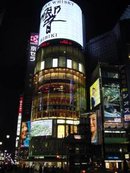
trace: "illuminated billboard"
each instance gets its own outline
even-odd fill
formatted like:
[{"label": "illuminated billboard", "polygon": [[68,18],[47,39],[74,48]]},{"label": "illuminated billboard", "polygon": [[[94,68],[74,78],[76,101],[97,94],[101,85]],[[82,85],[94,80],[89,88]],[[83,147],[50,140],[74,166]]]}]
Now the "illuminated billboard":
[{"label": "illuminated billboard", "polygon": [[76,42],[82,46],[83,46],[83,29],[82,12],[79,6],[75,3],[69,0],[54,0],[50,1],[43,6],[40,17],[40,21],[39,38],[39,45],[47,41],[55,39],[64,39],[71,40],[75,42]]},{"label": "illuminated billboard", "polygon": [[29,53],[30,53],[29,57],[29,61],[32,62],[36,61],[35,60],[36,53],[38,45],[38,34],[32,33],[31,32],[30,41],[30,49]]},{"label": "illuminated billboard", "polygon": [[21,136],[20,135],[21,121],[22,117],[22,112],[23,100],[23,96],[21,96],[20,99],[19,104],[18,115],[17,128],[17,136]]},{"label": "illuminated billboard", "polygon": [[101,109],[97,109],[97,110],[91,113],[89,119],[90,117],[90,125],[91,139],[91,143],[96,144],[102,144],[103,141],[101,140],[103,139],[102,134],[102,118]]},{"label": "illuminated billboard", "polygon": [[119,84],[113,83],[109,83],[111,84],[105,84],[102,89],[103,93],[103,97],[104,111],[104,119],[105,127],[109,127],[114,128],[119,126],[119,129],[122,123],[121,107],[120,102],[120,88]]},{"label": "illuminated billboard", "polygon": [[28,122],[22,122],[21,133],[20,140],[21,138],[21,147],[29,147],[30,135],[30,121],[26,121]]},{"label": "illuminated billboard", "polygon": [[90,124],[91,138],[91,142],[93,143],[97,143],[97,136],[98,138],[97,133],[97,117],[96,113],[94,113],[90,115]]},{"label": "illuminated billboard", "polygon": [[92,109],[98,105],[99,103],[100,105],[100,86],[99,79],[98,79],[91,85],[90,90],[90,109]]},{"label": "illuminated billboard", "polygon": [[47,136],[52,135],[52,120],[37,120],[39,121],[35,121],[31,122],[31,134],[32,138],[34,136]]}]

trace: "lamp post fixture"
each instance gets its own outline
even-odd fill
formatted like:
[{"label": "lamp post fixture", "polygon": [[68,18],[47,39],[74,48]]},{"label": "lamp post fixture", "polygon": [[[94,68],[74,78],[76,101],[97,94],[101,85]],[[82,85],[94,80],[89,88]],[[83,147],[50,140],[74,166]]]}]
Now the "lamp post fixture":
[{"label": "lamp post fixture", "polygon": [[10,135],[6,135],[6,138],[9,139],[10,137]]}]

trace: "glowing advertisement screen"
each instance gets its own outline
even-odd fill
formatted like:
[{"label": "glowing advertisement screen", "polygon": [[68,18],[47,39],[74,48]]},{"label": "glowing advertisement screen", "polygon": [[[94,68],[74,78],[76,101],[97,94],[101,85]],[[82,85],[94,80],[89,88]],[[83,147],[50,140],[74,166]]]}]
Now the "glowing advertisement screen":
[{"label": "glowing advertisement screen", "polygon": [[34,136],[47,136],[52,135],[52,120],[38,120],[40,121],[35,121],[31,122],[31,134],[32,138]]},{"label": "glowing advertisement screen", "polygon": [[21,142],[21,147],[29,147],[30,135],[30,121],[26,121],[28,122],[22,122],[21,133],[21,138],[20,136]]},{"label": "glowing advertisement screen", "polygon": [[93,143],[97,143],[98,136],[97,135],[97,117],[96,113],[94,113],[90,115],[90,124],[91,138],[91,142]]},{"label": "glowing advertisement screen", "polygon": [[100,104],[100,88],[99,79],[98,79],[91,85],[90,90],[90,109],[93,109],[95,107],[99,104]]},{"label": "glowing advertisement screen", "polygon": [[104,122],[106,127],[108,127],[108,126],[112,128],[119,127],[121,126],[122,120],[121,110],[120,99],[120,88],[119,84],[113,83],[109,84],[105,84],[102,89],[103,89],[103,95],[104,111]]},{"label": "glowing advertisement screen", "polygon": [[69,0],[52,0],[44,5],[41,12],[40,19],[39,38],[39,45],[40,45],[45,42],[54,39],[65,39],[74,41],[78,43],[82,46],[83,46],[83,27],[82,16],[82,12],[79,6],[75,3]]}]

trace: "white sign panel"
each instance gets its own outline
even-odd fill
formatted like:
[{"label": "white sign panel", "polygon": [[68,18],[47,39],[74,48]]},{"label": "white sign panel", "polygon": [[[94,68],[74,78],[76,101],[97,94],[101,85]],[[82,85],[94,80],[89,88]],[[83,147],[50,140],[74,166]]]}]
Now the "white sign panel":
[{"label": "white sign panel", "polygon": [[30,60],[31,62],[35,61],[36,52],[38,45],[38,34],[32,33],[30,37]]},{"label": "white sign panel", "polygon": [[68,39],[76,42],[83,46],[83,27],[82,16],[82,12],[79,6],[75,3],[69,0],[52,0],[44,5],[41,12],[40,22],[39,39],[39,44],[40,46],[43,42],[54,39]]}]

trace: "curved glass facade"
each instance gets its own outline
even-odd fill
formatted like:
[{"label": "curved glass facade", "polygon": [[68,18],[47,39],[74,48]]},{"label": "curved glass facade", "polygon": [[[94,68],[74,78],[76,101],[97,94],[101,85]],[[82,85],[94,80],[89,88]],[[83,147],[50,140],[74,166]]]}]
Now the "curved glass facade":
[{"label": "curved glass facade", "polygon": [[32,119],[33,120],[40,119],[38,118],[55,117],[59,117],[63,118],[67,117],[72,118],[79,118],[80,114],[80,112],[82,112],[86,109],[85,92],[85,79],[83,74],[74,70],[66,68],[53,68],[46,70],[44,70],[35,75],[35,95],[33,100]]},{"label": "curved glass facade", "polygon": [[[55,46],[51,47],[45,48],[40,49],[37,55],[36,65],[36,69],[34,77],[34,95],[32,109],[32,121],[39,119],[50,118],[60,118],[58,117],[65,118],[78,118],[80,117],[80,113],[85,111],[86,109],[86,102],[85,83],[86,85],[85,79],[83,61],[83,56],[79,51],[74,49],[75,48],[64,46]],[[43,66],[43,62],[44,60],[44,64]],[[82,72],[79,71],[81,70]]]},{"label": "curved glass facade", "polygon": [[84,57],[82,51],[77,48],[72,47],[74,46],[61,45],[57,46],[51,46],[44,48],[40,48],[37,53],[36,62],[36,64],[34,72],[36,74],[42,70],[46,70],[45,69],[58,67],[65,68],[69,68],[80,72],[84,74],[85,74],[85,67]]},{"label": "curved glass facade", "polygon": [[56,0],[54,1],[48,1],[43,7],[41,13],[40,25],[39,30],[39,46],[36,55],[33,82],[33,93],[31,113],[31,130],[30,137],[31,135],[29,150],[29,155],[34,157],[45,156],[45,160],[52,161],[55,157],[55,162],[58,154],[62,160],[67,160],[66,152],[67,148],[63,144],[66,139],[69,135],[78,133],[78,126],[80,122],[80,115],[86,111],[86,86],[85,67],[85,63],[84,52],[82,52],[84,45],[84,32],[83,17],[81,8],[76,3],[68,1],[63,1]]},{"label": "curved glass facade", "polygon": [[[46,136],[46,141],[48,140],[48,146],[50,139],[54,140],[61,139],[68,136],[70,134],[77,133],[78,129],[80,114],[86,111],[86,83],[84,63],[84,57],[82,52],[77,48],[70,46],[65,46],[59,45],[61,46],[51,46],[44,48],[39,48],[37,53],[35,69],[34,76],[34,88],[32,105],[31,124],[31,142],[30,149],[31,155],[44,155],[45,153],[43,146],[38,143],[38,145],[35,145],[35,141],[37,141],[37,138],[43,142]],[[59,149],[59,154],[61,149],[62,145],[62,140]],[[38,152],[42,149],[44,152]],[[54,150],[51,154],[55,154]]]}]

